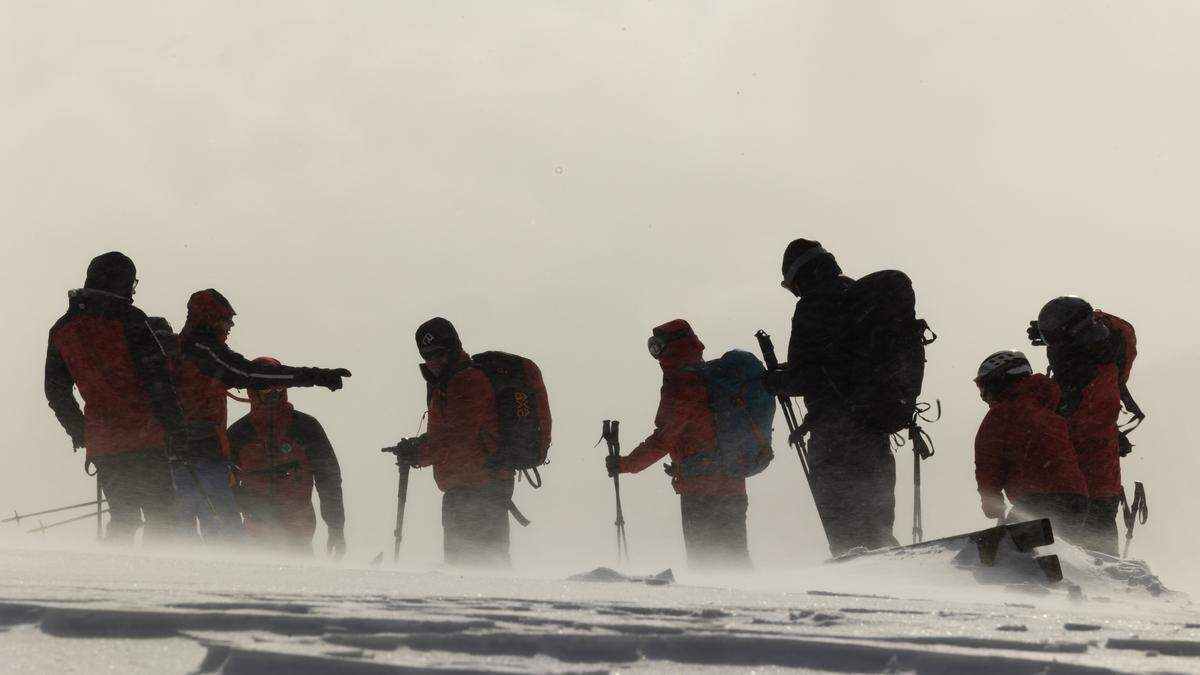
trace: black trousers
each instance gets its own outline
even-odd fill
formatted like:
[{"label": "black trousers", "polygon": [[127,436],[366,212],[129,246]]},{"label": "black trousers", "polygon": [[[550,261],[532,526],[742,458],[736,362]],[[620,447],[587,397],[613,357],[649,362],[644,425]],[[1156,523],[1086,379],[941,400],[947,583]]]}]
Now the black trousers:
[{"label": "black trousers", "polygon": [[1119,556],[1117,518],[1120,507],[1120,496],[1089,499],[1086,518],[1083,528],[1083,534],[1084,540],[1082,544],[1085,548],[1114,556]]},{"label": "black trousers", "polygon": [[447,564],[465,566],[498,566],[505,567],[510,566],[508,506],[513,494],[515,482],[511,479],[450,490],[443,493],[442,518],[444,537],[444,557]]},{"label": "black trousers", "polygon": [[812,426],[809,449],[814,498],[825,527],[832,556],[840,555],[855,547],[873,549],[899,545],[894,534],[896,468],[888,434],[867,430],[846,416],[830,414]]},{"label": "black trousers", "polygon": [[172,538],[175,533],[174,496],[169,465],[162,450],[152,449],[128,452],[94,458],[92,462],[96,467],[98,479],[110,512],[110,521],[105,533],[105,541],[125,544],[132,543],[137,528],[145,522],[143,541],[149,543],[159,543]]},{"label": "black trousers", "polygon": [[1012,509],[1006,519],[1011,522],[1045,518],[1050,519],[1056,539],[1062,539],[1074,544],[1083,545],[1085,541],[1084,524],[1088,513],[1089,499],[1082,495],[1057,493],[1059,494],[1044,494],[1026,495],[1014,501]]},{"label": "black trousers", "polygon": [[715,496],[680,495],[683,533],[689,568],[696,570],[745,570],[751,567],[747,543],[746,525],[748,505],[747,495]]}]

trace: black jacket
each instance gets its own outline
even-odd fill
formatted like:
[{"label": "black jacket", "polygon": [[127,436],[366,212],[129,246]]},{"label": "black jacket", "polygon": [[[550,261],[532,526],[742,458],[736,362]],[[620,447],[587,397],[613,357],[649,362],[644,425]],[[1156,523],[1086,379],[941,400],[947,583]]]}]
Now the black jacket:
[{"label": "black jacket", "polygon": [[842,365],[837,340],[842,322],[842,299],[846,290],[853,284],[853,280],[845,276],[836,276],[803,292],[794,312],[785,371],[787,375],[783,393],[794,396],[803,396],[810,420],[815,420],[829,410],[839,407],[842,401],[833,384],[831,374]]}]

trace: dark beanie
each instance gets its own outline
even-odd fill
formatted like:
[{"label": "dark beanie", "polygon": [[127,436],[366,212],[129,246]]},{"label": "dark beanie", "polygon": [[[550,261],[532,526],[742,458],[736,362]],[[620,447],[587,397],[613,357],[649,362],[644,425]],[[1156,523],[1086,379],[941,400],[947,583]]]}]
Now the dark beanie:
[{"label": "dark beanie", "polygon": [[839,274],[841,269],[837,267],[835,257],[823,248],[818,240],[796,239],[789,244],[784,253],[782,263],[783,284],[790,288],[796,279],[810,277],[815,264],[819,262],[832,269],[836,269],[835,274]]},{"label": "dark beanie", "polygon": [[103,291],[126,297],[131,299],[136,273],[136,269],[132,259],[119,252],[113,251],[98,256],[91,261],[88,267],[84,288]]},{"label": "dark beanie", "polygon": [[443,351],[447,351],[453,354],[462,351],[462,345],[456,330],[449,320],[439,317],[435,317],[420,325],[414,335],[419,352],[423,357],[432,355]]}]

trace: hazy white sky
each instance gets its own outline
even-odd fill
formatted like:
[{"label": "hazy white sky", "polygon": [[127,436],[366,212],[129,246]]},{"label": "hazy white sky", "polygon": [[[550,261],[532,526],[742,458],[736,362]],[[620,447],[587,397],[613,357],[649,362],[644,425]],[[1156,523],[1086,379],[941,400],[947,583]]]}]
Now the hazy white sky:
[{"label": "hazy white sky", "polygon": [[[784,346],[794,300],[778,286],[781,249],[795,236],[820,239],[854,277],[886,266],[906,270],[916,283],[920,310],[942,337],[931,349],[926,395],[942,399],[946,417],[931,429],[939,453],[925,465],[927,535],[983,525],[972,478],[972,438],[984,411],[969,380],[983,355],[1023,342],[1025,324],[1048,298],[1073,291],[1135,323],[1142,343],[1131,386],[1150,416],[1125,467],[1126,481],[1146,480],[1153,516],[1135,544],[1174,585],[1200,585],[1181,554],[1200,554],[1200,544],[1172,536],[1195,532],[1196,418],[1195,281],[1200,153],[1200,5],[1165,1],[1152,3],[1018,2],[255,3],[13,2],[0,5],[0,195],[6,244],[4,313],[0,509],[45,507],[93,493],[41,393],[45,335],[93,255],[119,248],[139,266],[138,306],[181,326],[189,293],[210,286],[224,291],[240,314],[230,345],[250,357],[267,354],[298,365],[347,366],[356,373],[341,393],[305,389],[292,400],[325,423],[344,467],[350,555],[368,559],[391,541],[395,470],[376,449],[414,432],[425,401],[411,332],[435,313],[456,322],[468,350],[503,349],[532,357],[543,367],[557,424],[544,490],[518,489],[517,502],[536,523],[513,537],[517,561],[555,559],[577,566],[613,561],[612,495],[596,440],[603,417],[622,419],[626,450],[650,430],[661,376],[643,347],[651,326],[678,316],[690,320],[715,357],[765,327]],[[817,561],[826,553],[808,493],[777,417],[777,463],[751,483],[751,549],[763,568]],[[656,467],[623,481],[633,561],[638,569],[682,564],[678,504],[665,476]],[[429,472],[417,472],[410,497],[405,555],[416,564],[440,560],[439,500]],[[901,449],[896,535],[909,537],[911,454]],[[88,528],[58,532],[85,540]]]}]

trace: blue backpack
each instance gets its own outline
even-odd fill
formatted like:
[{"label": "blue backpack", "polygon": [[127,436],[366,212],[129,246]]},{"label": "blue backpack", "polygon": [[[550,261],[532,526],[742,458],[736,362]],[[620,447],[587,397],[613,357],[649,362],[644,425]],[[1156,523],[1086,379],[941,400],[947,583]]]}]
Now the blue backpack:
[{"label": "blue backpack", "polygon": [[750,477],[766,469],[773,458],[771,439],[776,401],[766,390],[763,381],[766,369],[756,356],[744,350],[731,350],[718,359],[687,369],[702,377],[708,391],[709,407],[714,416],[717,438],[716,447],[684,458],[679,475],[687,477],[711,475],[724,475],[734,477]]}]

